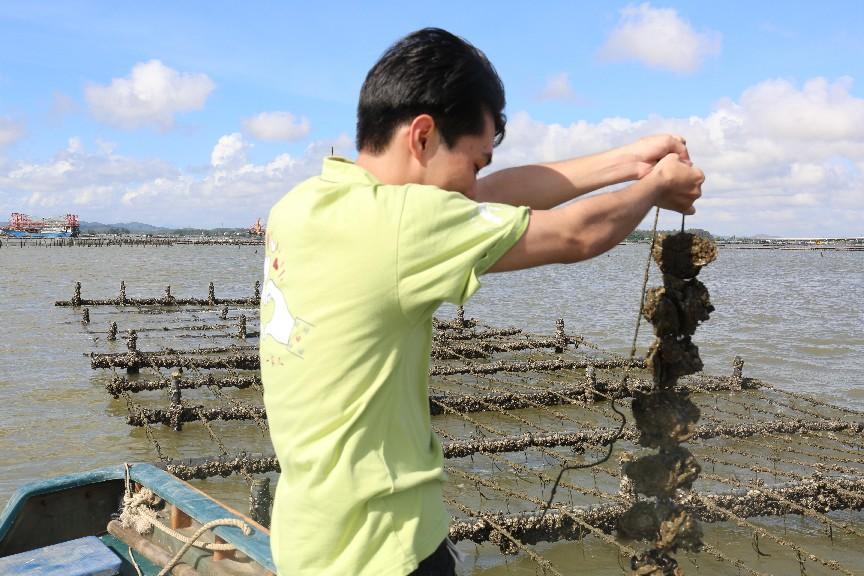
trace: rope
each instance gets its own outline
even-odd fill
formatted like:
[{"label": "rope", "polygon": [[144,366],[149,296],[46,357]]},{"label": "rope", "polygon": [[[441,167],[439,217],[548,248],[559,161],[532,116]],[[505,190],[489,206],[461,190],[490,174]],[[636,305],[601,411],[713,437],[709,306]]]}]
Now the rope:
[{"label": "rope", "polygon": [[534,552],[510,533],[506,528],[488,516],[482,516],[478,513],[455,501],[447,499],[446,501],[449,505],[460,508],[466,514],[472,517],[479,517],[480,522],[488,524],[494,530],[509,541],[515,548],[524,552],[540,567],[544,574],[550,573],[556,576],[563,576],[549,561]]},{"label": "rope", "polygon": [[[735,513],[741,506],[729,505],[721,505],[716,500],[719,495],[708,495],[691,492],[682,498],[681,505],[690,508],[702,507],[709,512],[732,521],[742,528],[749,528],[756,534],[763,536],[782,546],[786,546],[796,552],[802,565],[804,559],[818,562],[831,570],[838,571],[848,576],[853,574],[835,560],[825,560],[785,539],[766,531]],[[747,497],[751,497],[754,492],[763,493],[781,502],[785,500],[787,504],[790,498],[786,498],[773,491],[759,487],[748,491]],[[602,471],[616,479],[620,476],[618,472],[602,467],[598,467]],[[757,516],[766,515],[766,510],[751,511],[750,515]],[[711,479],[718,480],[712,475],[706,475]],[[836,490],[836,485],[829,487]],[[800,493],[797,498],[801,498]]]},{"label": "rope", "polygon": [[136,571],[137,576],[144,576],[137,562],[134,557],[132,548],[131,546],[127,546],[128,555],[131,562]]},{"label": "rope", "polygon": [[797,553],[800,559],[805,558],[812,561],[818,562],[824,566],[834,571],[838,571],[847,576],[855,576],[852,572],[843,567],[840,563],[835,560],[826,560],[821,558],[799,546],[789,541],[779,537],[740,517],[734,513],[719,506],[708,499],[695,493],[691,493],[687,498],[695,503],[700,504],[712,512],[722,515],[742,528],[747,528],[760,535],[771,540],[780,545],[791,549]]},{"label": "rope", "polygon": [[[119,518],[120,523],[127,528],[133,528],[140,534],[147,534],[152,532],[152,527],[156,528],[177,540],[208,551],[230,551],[236,548],[232,543],[221,543],[195,542],[195,538],[190,538],[160,522],[150,506],[161,502],[161,499],[150,490],[143,489],[131,497],[125,496],[123,503],[124,508]],[[244,522],[234,519],[226,519],[226,525],[232,525],[242,529],[247,536],[248,527]]]},{"label": "rope", "polygon": [[[621,417],[620,426],[609,443],[608,442],[607,453],[599,460],[585,464],[579,464],[564,466],[560,471],[553,484],[549,499],[548,499],[541,515],[541,520],[551,506],[564,472],[571,470],[594,467],[605,462],[610,458],[613,451],[615,442],[619,439],[626,425],[626,416],[618,410],[615,404],[614,398],[612,398],[610,406],[613,411]],[[626,372],[624,377],[626,380]]]},{"label": "rope", "polygon": [[[631,547],[622,544],[596,527],[586,522],[575,514],[563,508],[556,509],[562,516],[566,516],[572,520],[578,525],[587,531],[593,533],[605,542],[616,547],[625,555],[631,556],[636,553]],[[539,499],[531,497],[530,495],[506,488],[490,481],[454,468],[448,468],[448,472],[455,473],[467,479],[477,485],[482,485],[511,496],[539,505],[543,506],[543,501]],[[482,516],[485,521],[486,516]],[[540,519],[542,522],[543,516]]]},{"label": "rope", "polygon": [[[132,493],[129,472],[130,467],[128,462],[125,466],[125,473],[126,493],[123,499],[123,508],[118,519],[125,528],[133,528],[140,534],[148,534],[153,527],[186,544],[210,551],[229,551],[237,549],[234,545],[229,543],[219,543],[195,542],[202,531],[190,538],[165,525],[160,521],[152,507],[160,504],[164,501],[151,490],[143,488],[137,493]],[[213,520],[218,524],[209,523],[204,526],[215,525],[236,526],[247,536],[251,534],[251,528],[243,521],[231,518]]]},{"label": "rope", "polygon": [[[131,486],[130,473],[130,467],[129,463],[124,463],[125,475],[124,473],[125,491],[123,502],[123,509],[119,517],[120,523],[126,528],[132,527],[142,535],[147,533],[155,527],[184,544],[170,561],[162,569],[157,576],[165,576],[177,565],[184,554],[193,546],[199,548],[210,551],[228,551],[235,550],[236,546],[230,543],[220,543],[198,542],[199,538],[206,532],[217,526],[232,526],[240,529],[245,536],[250,536],[253,530],[247,523],[235,518],[216,519],[203,524],[190,538],[161,523],[150,506],[161,503],[162,499],[149,489],[143,488],[137,493],[133,493]],[[131,546],[128,546],[128,554],[131,562],[136,571],[138,576],[143,576],[140,568],[134,557]]]},{"label": "rope", "polygon": [[636,324],[630,350],[630,356],[631,360],[635,356],[637,340],[640,326],[649,276],[651,262],[657,236],[657,228],[659,217],[659,206],[655,211],[655,216],[652,229],[652,236],[651,245],[648,252],[648,257],[644,272],[640,300],[640,305],[637,317]]},{"label": "rope", "polygon": [[[245,536],[251,535],[252,531],[248,524],[237,519],[229,518],[212,520],[203,525],[194,533],[192,537],[187,539],[184,545],[178,551],[165,567],[161,570],[157,576],[164,576],[170,572],[177,564],[188,549],[193,546],[200,547],[204,547],[209,550],[214,550],[218,548],[208,548],[197,543],[196,540],[207,531],[218,526],[233,526],[241,529]],[[234,546],[226,543],[218,546],[231,546],[225,549],[234,549]]]},{"label": "rope", "polygon": [[[619,427],[611,441],[608,445],[607,452],[602,458],[592,463],[572,465],[562,467],[554,483],[548,500],[541,516],[541,520],[551,506],[563,475],[566,471],[597,466],[609,460],[614,450],[615,442],[621,437],[627,422],[626,416],[615,406],[615,397],[610,397],[610,407],[621,419]],[[652,255],[656,241],[659,216],[659,207],[656,208],[652,231],[652,240],[645,268],[639,309],[629,356],[629,360],[633,361],[636,351],[636,344],[644,305]],[[624,370],[622,378],[621,387],[625,389],[631,366],[627,365]]]}]

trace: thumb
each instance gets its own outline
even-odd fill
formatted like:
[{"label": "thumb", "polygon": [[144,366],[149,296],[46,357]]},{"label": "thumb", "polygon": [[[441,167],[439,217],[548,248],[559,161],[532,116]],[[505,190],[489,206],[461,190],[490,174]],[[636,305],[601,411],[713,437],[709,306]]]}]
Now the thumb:
[{"label": "thumb", "polygon": [[663,163],[661,164],[667,165],[672,164],[672,165],[676,164],[680,162],[680,156],[676,153],[670,152],[659,161],[658,164]]}]

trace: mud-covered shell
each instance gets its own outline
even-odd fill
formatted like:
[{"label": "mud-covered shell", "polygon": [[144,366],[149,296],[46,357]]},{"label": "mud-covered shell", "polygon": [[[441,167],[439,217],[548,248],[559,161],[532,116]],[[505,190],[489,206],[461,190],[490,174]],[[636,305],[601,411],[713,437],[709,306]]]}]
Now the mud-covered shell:
[{"label": "mud-covered shell", "polygon": [[664,274],[670,274],[679,278],[688,279],[696,276],[702,267],[714,261],[717,256],[716,244],[711,240],[688,233],[678,233],[670,235],[662,235],[654,246],[652,256]]},{"label": "mud-covered shell", "polygon": [[657,287],[648,289],[643,307],[643,315],[647,321],[651,323],[654,327],[655,334],[659,336],[677,334],[681,331],[678,310],[674,301],[670,298],[666,297],[666,291],[665,287]]},{"label": "mud-covered shell", "polygon": [[619,536],[630,539],[653,541],[657,548],[667,551],[673,551],[680,547],[689,550],[699,550],[702,546],[702,531],[698,523],[683,507],[669,500],[656,501],[658,502],[642,501],[636,502],[630,509],[620,516],[616,526]]},{"label": "mud-covered shell", "polygon": [[699,475],[701,468],[690,451],[683,447],[677,446],[654,454],[646,455],[624,465],[624,472],[633,482],[634,488],[637,492],[650,497],[668,497],[673,495],[677,489],[690,489],[693,483]]},{"label": "mud-covered shell", "polygon": [[656,510],[653,502],[646,501],[642,500],[634,503],[632,507],[621,515],[618,519],[617,524],[617,529],[620,537],[637,540],[654,540],[658,534],[661,521]]},{"label": "mud-covered shell", "polygon": [[671,335],[655,339],[650,348],[646,357],[646,365],[652,370],[654,381],[659,387],[666,388],[673,386],[680,377],[701,371],[703,367],[698,348],[691,340],[689,336],[678,337]]},{"label": "mud-covered shell", "polygon": [[638,443],[643,446],[654,448],[660,447],[670,449],[692,437],[696,430],[696,425],[701,413],[698,407],[691,401],[687,392],[665,389],[646,393],[636,392],[632,404],[632,411],[636,425],[641,433]]},{"label": "mud-covered shell", "polygon": [[666,275],[663,280],[668,293],[673,294],[678,306],[681,330],[680,334],[692,335],[700,323],[709,319],[710,313],[715,310],[710,301],[710,297],[707,287],[697,279],[682,280]]},{"label": "mud-covered shell", "polygon": [[655,336],[685,335],[693,335],[700,322],[706,321],[714,310],[707,288],[702,283],[695,279],[683,280],[667,274],[664,278],[664,286],[653,288],[648,290],[643,308],[643,315],[654,327]]},{"label": "mud-covered shell", "polygon": [[693,516],[683,508],[677,508],[674,512],[665,518],[661,523],[658,538],[654,545],[659,549],[675,551],[679,548],[692,551],[699,551],[703,546],[701,526]]}]

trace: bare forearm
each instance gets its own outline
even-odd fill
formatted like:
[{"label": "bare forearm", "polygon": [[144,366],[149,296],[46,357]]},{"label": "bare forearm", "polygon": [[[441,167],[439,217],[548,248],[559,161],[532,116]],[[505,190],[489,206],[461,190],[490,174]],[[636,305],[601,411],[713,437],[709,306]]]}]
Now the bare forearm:
[{"label": "bare forearm", "polygon": [[576,262],[594,257],[612,248],[636,227],[653,206],[692,215],[695,211],[693,204],[701,195],[701,186],[704,181],[704,173],[676,153],[670,153],[659,161],[645,176],[623,189],[581,199],[571,204],[552,210],[536,210],[532,212],[527,229],[520,240],[489,270],[495,272],[522,269],[546,264]]},{"label": "bare forearm", "polygon": [[504,169],[484,177],[477,181],[476,196],[477,201],[529,206],[534,209],[550,209],[584,194],[613,184],[635,179],[637,175],[637,160],[634,155],[620,148],[601,153],[558,162],[536,164]]},{"label": "bare forearm", "polygon": [[567,261],[581,261],[597,256],[613,248],[635,229],[653,206],[656,198],[656,187],[645,181],[639,181],[626,188],[586,198],[567,206],[558,209],[567,220],[567,225],[572,245],[572,251]]},{"label": "bare forearm", "polygon": [[569,205],[552,210],[536,210],[532,212],[528,227],[520,241],[491,268],[490,272],[501,272],[554,263],[571,263],[586,260],[601,254],[614,247],[635,228],[655,202],[657,195],[656,185],[643,179],[624,189],[581,199]]}]

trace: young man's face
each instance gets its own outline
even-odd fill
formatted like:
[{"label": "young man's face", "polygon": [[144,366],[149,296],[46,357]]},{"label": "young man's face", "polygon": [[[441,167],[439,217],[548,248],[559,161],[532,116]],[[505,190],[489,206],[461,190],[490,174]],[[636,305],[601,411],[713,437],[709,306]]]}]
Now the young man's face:
[{"label": "young man's face", "polygon": [[495,132],[491,116],[487,113],[485,117],[484,131],[482,135],[468,135],[460,137],[453,146],[448,148],[442,139],[435,153],[429,160],[427,167],[425,183],[437,186],[443,189],[461,193],[470,198],[474,198],[474,187],[476,183],[477,173],[491,162]]}]

